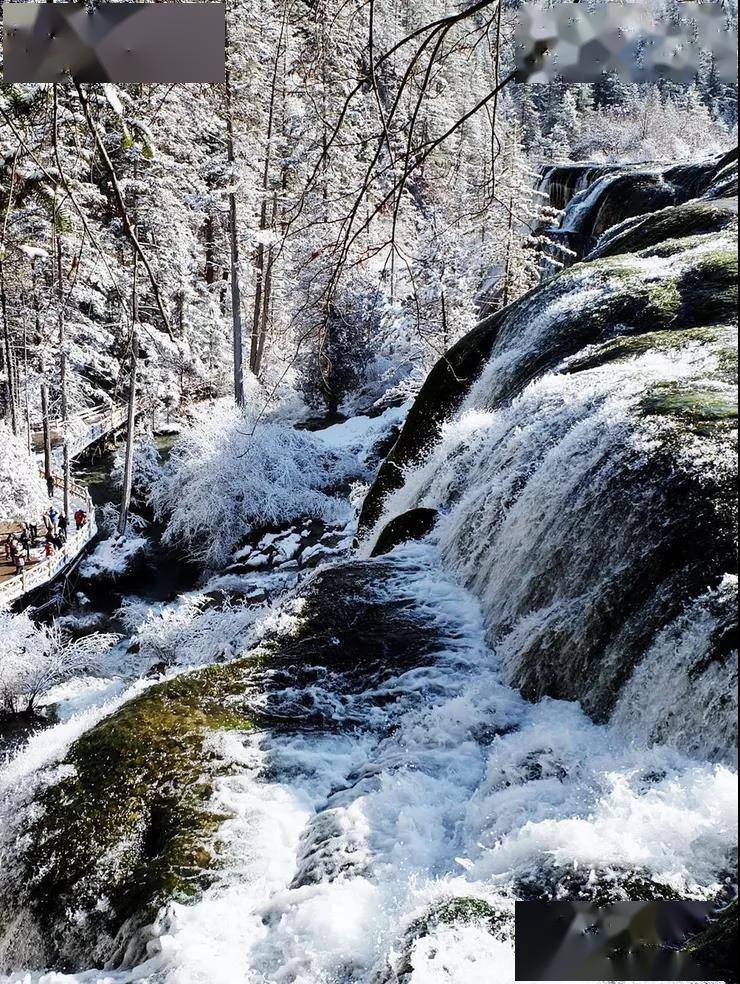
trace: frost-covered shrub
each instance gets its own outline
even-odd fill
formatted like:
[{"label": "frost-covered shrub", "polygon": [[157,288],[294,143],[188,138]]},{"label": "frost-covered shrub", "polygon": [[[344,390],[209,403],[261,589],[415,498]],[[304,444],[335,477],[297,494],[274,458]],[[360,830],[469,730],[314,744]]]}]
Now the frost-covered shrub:
[{"label": "frost-covered shrub", "polygon": [[[134,444],[134,453],[132,479],[132,501],[139,506],[147,503],[151,487],[161,474],[162,468],[158,449],[151,432],[143,432],[136,437]],[[116,488],[122,489],[123,483],[126,454],[125,447],[115,453],[111,477]]]},{"label": "frost-covered shrub", "polygon": [[48,690],[90,667],[97,656],[117,640],[117,636],[94,633],[77,640],[66,640],[57,626],[36,625],[26,614],[15,615],[0,611],[0,715],[31,713],[39,697]]},{"label": "frost-covered shrub", "polygon": [[238,542],[255,527],[290,522],[306,516],[330,521],[340,518],[348,507],[330,493],[330,489],[358,469],[357,458],[333,449],[311,434],[271,422],[261,423],[226,401],[209,406],[180,437],[162,474],[152,488],[151,499],[158,516],[169,516],[165,541],[182,545],[192,558],[214,565],[226,560]]},{"label": "frost-covered shrub", "polygon": [[46,491],[35,458],[29,454],[26,445],[4,424],[0,423],[0,522],[21,519],[38,519],[48,504]]}]

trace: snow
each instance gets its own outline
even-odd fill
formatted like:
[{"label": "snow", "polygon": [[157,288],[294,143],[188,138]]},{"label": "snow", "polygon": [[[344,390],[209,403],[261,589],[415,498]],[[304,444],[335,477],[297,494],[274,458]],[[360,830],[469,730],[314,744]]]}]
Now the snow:
[{"label": "snow", "polygon": [[408,401],[399,407],[390,407],[377,417],[361,416],[352,417],[343,422],[316,431],[315,435],[329,447],[353,451],[364,456],[375,444],[389,433],[393,427],[401,426],[412,403]]},{"label": "snow", "polygon": [[135,559],[146,550],[149,545],[149,540],[145,537],[133,535],[123,536],[116,535],[100,542],[94,551],[82,564],[80,568],[81,575],[86,578],[93,578],[103,574],[113,576],[124,574],[129,568]]},{"label": "snow", "polygon": [[48,496],[34,456],[29,453],[24,443],[12,433],[5,423],[0,422],[0,523],[23,521],[38,521],[48,506]]},{"label": "snow", "polygon": [[[132,970],[20,976],[6,979],[46,984],[156,980],[170,984],[264,984],[265,980],[322,984],[338,979],[368,981],[409,950],[412,982],[509,982],[514,978],[510,926],[492,938],[476,920],[464,925],[433,924],[428,935],[404,943],[405,930],[433,907],[453,897],[478,897],[510,917],[514,887],[522,879],[596,870],[602,879],[634,865],[683,895],[705,898],[718,888],[736,832],[734,774],[726,767],[693,761],[666,747],[634,747],[615,726],[595,726],[575,704],[547,700],[531,705],[505,683],[498,658],[485,641],[484,617],[474,597],[442,574],[434,547],[414,545],[394,553],[397,572],[384,589],[392,599],[400,592],[434,618],[441,634],[434,663],[391,679],[382,688],[397,699],[382,703],[359,729],[331,734],[280,733],[246,736],[230,733],[213,738],[217,752],[236,767],[217,781],[212,807],[228,816],[218,833],[222,846],[217,882],[191,905],[172,903],[160,914],[148,961]],[[329,857],[339,862],[339,875],[288,888],[307,839],[329,817],[335,832]],[[55,744],[54,731],[68,738],[69,724],[35,739]]]}]

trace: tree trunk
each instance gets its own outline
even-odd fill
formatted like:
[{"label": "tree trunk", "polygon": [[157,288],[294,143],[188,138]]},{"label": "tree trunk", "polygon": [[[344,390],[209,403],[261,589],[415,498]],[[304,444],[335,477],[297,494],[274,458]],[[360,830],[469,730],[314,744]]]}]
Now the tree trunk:
[{"label": "tree trunk", "polygon": [[71,467],[69,441],[69,423],[67,381],[67,362],[66,323],[63,305],[62,258],[62,245],[58,234],[55,238],[56,256],[56,273],[59,308],[60,383],[61,415],[63,434],[63,478],[64,482],[63,501],[63,513],[68,522],[70,517],[70,507]]},{"label": "tree trunk", "polygon": [[3,337],[5,366],[7,377],[7,386],[12,430],[14,435],[18,433],[17,412],[16,391],[14,379],[14,366],[13,355],[10,340],[10,335],[7,312],[7,300],[6,295],[3,262],[0,258],[0,311],[3,321]]},{"label": "tree trunk", "polygon": [[[131,306],[131,348],[125,459],[123,481],[121,509],[118,528],[121,535],[125,534],[128,523],[131,501],[134,459],[134,451],[137,405],[137,374],[139,353],[137,327],[138,323],[138,252],[134,249],[133,256]],[[135,235],[137,230],[137,214],[134,206],[134,229]],[[135,163],[134,168],[134,180],[139,176]]]},{"label": "tree trunk", "polygon": [[132,487],[134,456],[134,443],[137,406],[136,391],[138,360],[138,338],[135,324],[132,331],[127,424],[125,459],[121,509],[118,530],[122,535],[126,532],[130,510]]},{"label": "tree trunk", "polygon": [[[47,481],[52,475],[51,435],[50,430],[48,384],[44,381],[41,385],[41,398],[42,416],[44,459],[44,470]],[[42,364],[42,374],[45,374],[45,368]]]},{"label": "tree trunk", "polygon": [[[244,378],[243,335],[241,313],[241,296],[239,278],[239,257],[237,231],[237,211],[236,196],[233,186],[234,175],[231,175],[232,189],[229,194],[229,217],[230,269],[233,336],[233,355],[234,397],[237,404],[242,407],[245,401]],[[229,59],[229,36],[227,15],[226,28],[226,50],[225,91],[227,138],[227,160],[233,172],[235,162],[231,78]]]},{"label": "tree trunk", "polygon": [[216,279],[215,248],[215,232],[213,215],[209,212],[204,225],[205,251],[205,281],[207,285],[212,285]]}]

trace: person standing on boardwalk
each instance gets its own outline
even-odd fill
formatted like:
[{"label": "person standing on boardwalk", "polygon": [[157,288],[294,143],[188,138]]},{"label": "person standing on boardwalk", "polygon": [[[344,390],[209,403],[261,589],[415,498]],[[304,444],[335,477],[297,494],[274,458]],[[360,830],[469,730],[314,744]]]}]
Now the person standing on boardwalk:
[{"label": "person standing on boardwalk", "polygon": [[55,490],[55,486],[54,477],[51,473],[47,473],[45,477],[46,479],[46,485],[49,499],[52,499],[54,495]]},{"label": "person standing on boardwalk", "polygon": [[15,566],[16,575],[18,576],[22,574],[26,565],[26,560],[22,552],[19,548],[17,544],[14,543],[13,555],[12,555]]}]

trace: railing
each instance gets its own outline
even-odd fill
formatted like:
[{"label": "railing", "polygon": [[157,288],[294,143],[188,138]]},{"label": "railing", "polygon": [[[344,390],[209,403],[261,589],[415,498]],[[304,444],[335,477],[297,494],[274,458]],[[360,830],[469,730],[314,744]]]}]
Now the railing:
[{"label": "railing", "polygon": [[[70,562],[74,560],[97,533],[94,507],[88,491],[85,487],[71,480],[69,489],[87,514],[87,522],[81,529],[70,532],[63,546],[51,556],[0,584],[0,607],[7,605],[33,590],[53,580]],[[61,487],[63,483],[63,477],[54,475],[55,482]]]},{"label": "railing", "polygon": [[[115,407],[105,413],[97,420],[89,424],[84,432],[71,440],[69,444],[69,454],[72,459],[80,454],[88,447],[100,438],[113,431],[117,430],[127,420],[127,407]],[[60,461],[63,453],[63,448],[56,448],[53,454],[55,461]]]}]

